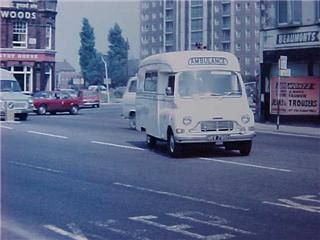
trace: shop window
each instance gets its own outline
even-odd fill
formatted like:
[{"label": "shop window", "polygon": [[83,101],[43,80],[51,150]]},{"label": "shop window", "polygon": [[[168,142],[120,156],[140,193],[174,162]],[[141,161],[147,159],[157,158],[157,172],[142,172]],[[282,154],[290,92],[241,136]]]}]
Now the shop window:
[{"label": "shop window", "polygon": [[52,40],[52,29],[51,25],[47,25],[46,28],[46,49],[52,49],[52,43],[51,38]]},{"label": "shop window", "polygon": [[25,22],[15,22],[13,25],[13,40],[12,44],[13,48],[27,48],[27,23]]},{"label": "shop window", "polygon": [[25,92],[29,93],[32,92],[33,83],[32,82],[32,71],[31,67],[25,66],[12,66],[10,69],[11,72],[17,80],[19,84],[22,91]]},{"label": "shop window", "polygon": [[203,16],[203,8],[201,7],[192,7],[191,10],[191,18],[202,18]]},{"label": "shop window", "polygon": [[281,0],[283,1],[278,1],[278,6],[277,4],[278,9],[277,13],[278,17],[278,25],[280,26],[293,24],[297,24],[301,23],[301,10],[302,6],[301,4],[301,0],[290,1],[288,0]]},{"label": "shop window", "polygon": [[317,17],[319,23],[320,21],[320,1],[317,1],[316,3],[316,7],[317,11],[316,9],[317,13],[316,15]]},{"label": "shop window", "polygon": [[52,68],[49,66],[47,66],[45,70],[46,85],[45,90],[47,91],[51,91],[52,89]]}]

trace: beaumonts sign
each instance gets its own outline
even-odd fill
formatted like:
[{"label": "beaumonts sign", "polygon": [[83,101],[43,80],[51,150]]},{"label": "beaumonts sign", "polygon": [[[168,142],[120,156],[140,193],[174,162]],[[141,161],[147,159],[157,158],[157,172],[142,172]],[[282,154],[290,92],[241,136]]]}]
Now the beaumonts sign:
[{"label": "beaumonts sign", "polygon": [[32,11],[25,11],[7,10],[1,10],[0,14],[1,18],[21,19],[36,19],[37,17],[37,13]]}]

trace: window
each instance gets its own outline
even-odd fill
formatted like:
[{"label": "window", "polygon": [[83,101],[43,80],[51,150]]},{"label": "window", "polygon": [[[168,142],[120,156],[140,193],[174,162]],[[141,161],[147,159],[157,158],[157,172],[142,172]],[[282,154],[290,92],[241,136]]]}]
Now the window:
[{"label": "window", "polygon": [[175,83],[175,76],[169,76],[168,81],[168,87],[172,88],[171,89],[171,93],[173,93],[169,96],[173,96],[174,95]]},{"label": "window", "polygon": [[245,20],[246,25],[249,25],[250,23],[250,18],[251,17],[247,16],[246,15]]},{"label": "window", "polygon": [[241,3],[236,3],[236,10],[239,11],[241,10]]},{"label": "window", "polygon": [[158,74],[157,72],[147,72],[145,75],[144,87],[144,91],[151,92],[157,92],[157,88]]},{"label": "window", "polygon": [[236,24],[241,24],[241,20],[240,17],[237,16],[236,19]]},{"label": "window", "polygon": [[231,7],[230,3],[222,3],[222,15],[230,15],[231,11]]},{"label": "window", "polygon": [[221,22],[217,19],[216,18],[214,22],[217,27],[220,23]]},{"label": "window", "polygon": [[223,51],[230,51],[230,43],[222,43],[222,47]]},{"label": "window", "polygon": [[238,31],[236,31],[236,38],[240,38],[241,37],[241,33]]},{"label": "window", "polygon": [[45,70],[45,74],[46,84],[45,90],[50,91],[52,90],[52,68],[50,66],[46,66]]},{"label": "window", "polygon": [[202,30],[203,24],[203,20],[201,19],[197,19],[195,20],[191,20],[191,30]]},{"label": "window", "polygon": [[27,92],[32,92],[33,87],[32,76],[32,71],[31,67],[25,66],[11,66],[10,70],[11,72],[17,80],[20,86],[22,91]]},{"label": "window", "polygon": [[223,17],[222,20],[222,27],[225,28],[230,28],[231,24],[230,26],[230,17]]},{"label": "window", "polygon": [[241,50],[241,44],[237,43],[236,46],[236,50],[239,51]]},{"label": "window", "polygon": [[174,25],[173,22],[167,22],[165,23],[166,27],[166,32],[173,32]]},{"label": "window", "polygon": [[47,25],[46,28],[46,49],[51,49],[52,47],[51,38],[52,40],[52,29],[51,25]]},{"label": "window", "polygon": [[282,1],[278,1],[278,9],[277,13],[278,17],[278,23],[279,25],[298,24],[301,22],[301,0],[296,0],[292,1],[286,0],[280,0]]},{"label": "window", "polygon": [[202,6],[203,5],[203,1],[201,0],[191,0],[191,6],[200,6],[198,5]]},{"label": "window", "polygon": [[12,45],[13,43],[13,48],[27,48],[27,23],[25,22],[15,22],[13,25],[13,40]]},{"label": "window", "polygon": [[248,43],[246,43],[245,46],[246,51],[250,51],[251,49],[251,45]]},{"label": "window", "polygon": [[197,18],[201,17],[199,18],[203,17],[203,8],[201,7],[192,7],[191,10],[191,18]]},{"label": "window", "polygon": [[246,38],[250,38],[251,37],[251,33],[250,30],[245,30],[245,34]]},{"label": "window", "polygon": [[250,65],[251,63],[250,58],[246,57],[245,59],[245,63],[246,65]]},{"label": "window", "polygon": [[202,43],[203,41],[202,36],[203,38],[202,33],[203,32],[194,32],[192,33],[191,34],[191,43],[193,44],[201,42]]},{"label": "window", "polygon": [[250,3],[248,1],[245,5],[246,10],[250,10]]}]

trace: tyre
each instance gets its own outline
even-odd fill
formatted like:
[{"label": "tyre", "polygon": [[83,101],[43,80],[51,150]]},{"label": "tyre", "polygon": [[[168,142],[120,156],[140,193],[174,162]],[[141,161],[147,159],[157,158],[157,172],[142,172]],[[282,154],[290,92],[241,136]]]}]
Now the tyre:
[{"label": "tyre", "polygon": [[130,115],[129,118],[129,125],[131,129],[135,129],[136,127],[136,121],[135,114],[134,113]]},{"label": "tyre", "polygon": [[70,110],[71,111],[69,111],[71,115],[75,115],[78,114],[79,110],[79,107],[77,105],[73,105]]},{"label": "tyre", "polygon": [[156,138],[150,135],[147,135],[146,137],[146,141],[148,148],[152,149],[153,148],[155,147],[156,143]]},{"label": "tyre", "polygon": [[174,134],[170,130],[168,134],[167,144],[167,148],[170,156],[175,158],[180,157],[181,153],[181,144],[177,143],[175,139]]},{"label": "tyre", "polygon": [[96,107],[99,108],[100,108],[100,104],[97,104]]},{"label": "tyre", "polygon": [[56,115],[56,112],[50,112],[51,115]]},{"label": "tyre", "polygon": [[41,115],[45,115],[47,112],[47,106],[45,105],[40,105],[37,111],[38,114]]},{"label": "tyre", "polygon": [[248,156],[250,154],[252,146],[252,141],[242,141],[244,142],[239,142],[239,150],[241,155],[244,156]]},{"label": "tyre", "polygon": [[18,117],[20,121],[26,121],[28,117],[28,113],[23,113],[25,114],[20,114]]}]

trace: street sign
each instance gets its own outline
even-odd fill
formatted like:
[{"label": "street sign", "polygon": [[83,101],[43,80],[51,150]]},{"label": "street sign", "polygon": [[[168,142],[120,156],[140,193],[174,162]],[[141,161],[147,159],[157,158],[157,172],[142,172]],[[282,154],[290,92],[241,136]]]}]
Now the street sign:
[{"label": "street sign", "polygon": [[287,56],[280,56],[279,63],[279,69],[281,69],[286,70],[287,68]]},{"label": "street sign", "polygon": [[291,75],[291,69],[280,69],[280,76],[283,77],[290,77]]}]

